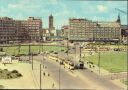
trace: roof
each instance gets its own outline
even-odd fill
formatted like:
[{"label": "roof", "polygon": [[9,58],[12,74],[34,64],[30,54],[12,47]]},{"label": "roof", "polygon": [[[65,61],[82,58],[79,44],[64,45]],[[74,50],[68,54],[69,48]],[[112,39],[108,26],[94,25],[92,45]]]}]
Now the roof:
[{"label": "roof", "polygon": [[121,25],[121,29],[128,29],[128,25]]},{"label": "roof", "polygon": [[120,27],[120,24],[117,22],[97,22],[100,26],[101,27]]},{"label": "roof", "polygon": [[69,25],[64,25],[66,26],[62,26],[61,29],[69,29]]}]

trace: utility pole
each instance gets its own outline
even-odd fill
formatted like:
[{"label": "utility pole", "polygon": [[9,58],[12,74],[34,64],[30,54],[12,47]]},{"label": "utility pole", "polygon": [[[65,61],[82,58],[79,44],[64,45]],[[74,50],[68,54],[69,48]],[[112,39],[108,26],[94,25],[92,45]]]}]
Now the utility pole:
[{"label": "utility pole", "polygon": [[121,41],[118,41],[118,54],[119,52],[119,42]]},{"label": "utility pole", "polygon": [[[126,44],[127,48],[127,71],[128,69],[128,33],[127,36],[127,46]],[[128,80],[128,73],[127,75],[127,82]],[[128,5],[128,0],[127,3]],[[128,21],[128,18],[127,19]],[[128,26],[127,27],[128,29]],[[127,87],[127,89],[128,89],[128,88]]]},{"label": "utility pole", "polygon": [[[60,90],[60,74],[61,64],[59,64],[59,90]],[[58,58],[58,53],[57,55],[57,60]]]},{"label": "utility pole", "polygon": [[99,52],[99,58],[98,62],[99,72],[99,76],[100,74],[100,49]]},{"label": "utility pole", "polygon": [[67,37],[67,57],[69,52],[68,49],[69,51],[68,39]]},{"label": "utility pole", "polygon": [[[18,55],[20,54],[20,50],[21,46],[19,43],[18,54]],[[19,60],[20,60],[20,56],[19,56]]]},{"label": "utility pole", "polygon": [[81,47],[82,49],[81,44],[79,48],[80,48],[80,62],[81,60]]},{"label": "utility pole", "polygon": [[75,43],[75,45],[75,60],[76,58],[77,47]]},{"label": "utility pole", "polygon": [[29,44],[29,62],[30,60],[30,55],[31,51],[30,42]]},{"label": "utility pole", "polygon": [[41,75],[41,63],[40,66],[40,90],[41,90],[41,82],[42,84]]},{"label": "utility pole", "polygon": [[32,57],[32,71],[33,69],[33,53],[31,53]]}]

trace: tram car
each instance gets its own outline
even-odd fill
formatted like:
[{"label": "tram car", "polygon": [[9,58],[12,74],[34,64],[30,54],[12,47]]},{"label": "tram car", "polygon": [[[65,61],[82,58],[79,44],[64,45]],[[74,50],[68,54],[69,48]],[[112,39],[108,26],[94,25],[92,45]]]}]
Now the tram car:
[{"label": "tram car", "polygon": [[70,69],[70,70],[79,69],[84,69],[84,62],[80,61],[76,61],[68,58],[68,57],[58,55],[60,56],[58,56],[54,54],[50,54],[48,58],[54,60],[58,62],[62,65],[64,65],[64,67]]}]

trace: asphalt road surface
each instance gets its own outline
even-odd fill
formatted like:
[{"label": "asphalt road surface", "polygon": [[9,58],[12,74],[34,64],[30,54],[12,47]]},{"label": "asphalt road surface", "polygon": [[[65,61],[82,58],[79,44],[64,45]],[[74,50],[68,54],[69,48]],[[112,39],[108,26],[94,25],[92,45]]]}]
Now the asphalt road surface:
[{"label": "asphalt road surface", "polygon": [[57,62],[53,60],[49,60],[46,56],[44,61],[43,58],[40,54],[39,56],[34,56],[34,58],[33,59],[38,61],[42,60],[42,65],[46,66],[47,67],[46,69],[50,72],[50,76],[51,74],[53,78],[59,85],[59,87],[57,88],[64,89],[83,89],[98,90],[124,90],[124,89],[118,86],[111,82],[112,81],[104,78],[103,78],[87,69],[81,70],[77,70],[73,71],[73,73],[69,70],[64,68],[63,65],[59,66],[61,65]]},{"label": "asphalt road surface", "polygon": [[[45,60],[42,60],[42,65],[46,66],[48,70],[56,82],[58,82],[59,86],[58,88],[63,89],[91,89],[89,84],[84,82],[85,81],[81,81],[83,80],[81,79],[77,76],[67,69],[65,69],[61,64],[61,67],[58,63],[58,62],[51,60],[47,60],[49,59]],[[36,60],[40,57],[41,58],[41,56],[37,56],[39,57],[37,59],[35,56]]]}]

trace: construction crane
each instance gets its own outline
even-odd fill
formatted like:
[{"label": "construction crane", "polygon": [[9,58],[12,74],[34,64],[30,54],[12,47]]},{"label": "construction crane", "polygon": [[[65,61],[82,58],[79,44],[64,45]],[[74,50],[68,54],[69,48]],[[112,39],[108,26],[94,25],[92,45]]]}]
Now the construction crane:
[{"label": "construction crane", "polygon": [[127,15],[128,13],[124,11],[117,8],[114,9],[116,10]]}]

